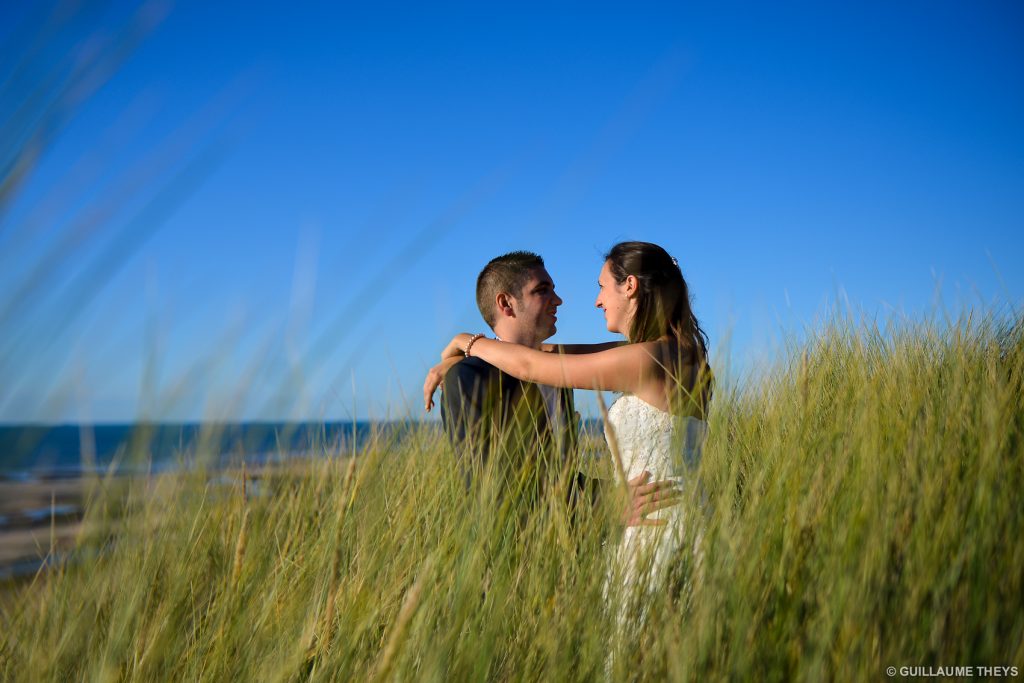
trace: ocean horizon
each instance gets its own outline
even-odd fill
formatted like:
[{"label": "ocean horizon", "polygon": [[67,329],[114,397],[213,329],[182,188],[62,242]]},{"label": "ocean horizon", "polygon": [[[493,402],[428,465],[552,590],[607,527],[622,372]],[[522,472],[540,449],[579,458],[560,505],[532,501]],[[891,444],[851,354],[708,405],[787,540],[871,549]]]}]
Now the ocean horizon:
[{"label": "ocean horizon", "polygon": [[[388,421],[365,420],[349,421],[300,421],[170,422],[148,421],[116,423],[0,424],[0,480],[13,481],[71,478],[93,473],[139,474],[177,470],[200,464],[216,469],[242,464],[255,465],[347,452],[356,453],[374,436],[399,440],[413,428],[441,429],[440,420],[406,420]],[[600,428],[600,419],[585,418],[581,427],[588,432]]]},{"label": "ocean horizon", "polygon": [[149,421],[92,424],[70,423],[49,425],[34,423],[0,425],[0,480],[32,480],[76,477],[88,473],[138,474],[179,469],[202,463],[208,467],[219,468],[246,463],[251,465],[346,451],[357,452],[372,435],[402,438],[402,432],[415,427],[441,426],[438,422],[405,420],[386,422],[363,420],[355,421],[303,422],[254,420],[229,422],[171,422]]}]

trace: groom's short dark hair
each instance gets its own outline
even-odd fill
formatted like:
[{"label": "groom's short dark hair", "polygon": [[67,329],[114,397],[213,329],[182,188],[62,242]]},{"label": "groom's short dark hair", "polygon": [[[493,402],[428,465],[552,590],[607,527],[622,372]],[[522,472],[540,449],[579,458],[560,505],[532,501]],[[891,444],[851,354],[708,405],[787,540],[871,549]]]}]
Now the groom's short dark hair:
[{"label": "groom's short dark hair", "polygon": [[515,297],[520,297],[531,270],[545,265],[541,256],[535,253],[526,251],[513,251],[492,259],[480,273],[477,280],[476,293],[478,307],[486,323],[493,329],[496,322],[495,307],[495,297],[503,291]]}]

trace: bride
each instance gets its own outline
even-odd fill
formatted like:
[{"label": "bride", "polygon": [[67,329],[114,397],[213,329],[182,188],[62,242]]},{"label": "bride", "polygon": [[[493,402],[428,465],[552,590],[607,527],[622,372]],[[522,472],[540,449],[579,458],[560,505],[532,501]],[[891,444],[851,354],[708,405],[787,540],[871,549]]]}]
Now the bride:
[{"label": "bride", "polygon": [[[700,458],[712,385],[706,337],[691,308],[688,288],[676,261],[663,248],[647,242],[621,242],[608,251],[599,276],[596,307],[603,311],[608,331],[625,334],[628,342],[619,346],[595,345],[592,353],[578,353],[587,347],[573,346],[573,354],[544,352],[560,350],[551,346],[542,351],[466,333],[456,335],[442,353],[443,361],[475,355],[517,379],[551,386],[623,393],[606,413],[605,434],[617,463],[618,478],[632,482],[649,477],[656,481],[671,479],[681,483],[690,477]],[[679,548],[685,522],[682,507],[678,505],[657,511],[626,528],[618,554],[623,581],[629,586],[638,583],[641,574],[647,575],[651,586]]]}]

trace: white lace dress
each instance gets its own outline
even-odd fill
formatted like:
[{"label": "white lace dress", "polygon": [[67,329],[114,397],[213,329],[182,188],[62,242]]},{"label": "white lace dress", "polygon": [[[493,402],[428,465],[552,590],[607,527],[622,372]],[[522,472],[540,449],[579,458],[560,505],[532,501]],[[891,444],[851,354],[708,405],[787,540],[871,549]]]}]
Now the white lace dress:
[{"label": "white lace dress", "polygon": [[[612,429],[604,428],[610,447],[613,437],[621,456],[627,480],[634,478],[646,470],[651,472],[651,482],[670,479],[683,483],[695,476],[707,430],[707,422],[693,417],[680,417],[667,413],[628,393],[617,399],[608,411],[608,420]],[[646,518],[669,520],[664,527],[630,527],[626,529],[616,551],[617,566],[613,571],[618,573],[627,591],[641,580],[648,586],[654,585],[673,556],[680,552],[685,534],[685,503],[650,514]],[[699,530],[691,530],[698,533],[692,552],[699,552]]]}]

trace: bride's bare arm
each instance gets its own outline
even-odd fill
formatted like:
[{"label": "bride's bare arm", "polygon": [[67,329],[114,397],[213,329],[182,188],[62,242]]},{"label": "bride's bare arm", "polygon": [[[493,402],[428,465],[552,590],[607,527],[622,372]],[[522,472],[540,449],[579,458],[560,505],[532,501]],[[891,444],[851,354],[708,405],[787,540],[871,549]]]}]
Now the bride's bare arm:
[{"label": "bride's bare arm", "polygon": [[584,354],[595,353],[619,347],[624,345],[628,342],[622,341],[609,342],[589,344],[541,344],[541,350],[545,352],[567,354]]},{"label": "bride's bare arm", "polygon": [[430,412],[433,406],[433,394],[443,382],[448,371],[463,359],[457,356],[453,356],[443,359],[442,362],[429,370],[426,377],[423,391],[424,397],[425,411]]},{"label": "bride's bare arm", "polygon": [[[558,387],[626,392],[632,394],[660,371],[656,359],[657,342],[628,344],[594,353],[571,355],[548,353],[515,344],[479,337],[472,344],[470,355],[479,357],[518,379]],[[464,333],[455,337],[442,354],[442,358],[463,354],[472,337]]]}]

